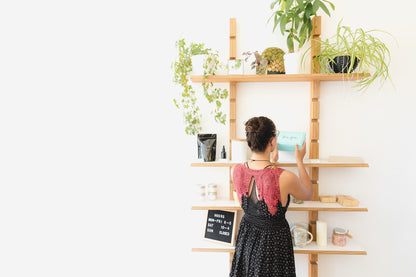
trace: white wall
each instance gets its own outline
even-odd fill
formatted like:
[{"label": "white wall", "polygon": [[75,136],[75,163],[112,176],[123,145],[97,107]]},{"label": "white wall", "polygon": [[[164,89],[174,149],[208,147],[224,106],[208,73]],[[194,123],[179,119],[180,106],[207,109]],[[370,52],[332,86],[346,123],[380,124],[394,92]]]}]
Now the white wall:
[{"label": "white wall", "polygon": [[[63,2],[51,1],[15,1],[2,4],[0,11],[0,77],[0,186],[0,276],[142,276],[144,271],[150,276],[228,276],[228,254],[192,253],[193,241],[201,235],[203,213],[191,212],[192,189],[196,183],[216,182],[223,186],[227,184],[227,169],[196,169],[189,166],[195,154],[196,139],[185,135],[180,112],[174,108],[172,98],[180,91],[172,82],[171,64],[176,56],[174,42],[183,35],[189,41],[202,42],[219,51],[222,58],[228,57],[228,19],[236,16],[238,27],[237,52],[261,49],[271,46],[285,47],[281,39],[266,22],[270,14],[268,1],[147,1],[83,1]],[[391,74],[397,90],[387,83],[380,91],[372,87],[364,95],[353,90],[350,83],[322,83],[321,88],[320,152],[322,157],[335,154],[363,156],[370,164],[370,169],[321,169],[320,174],[321,193],[347,193],[355,195],[369,208],[369,213],[322,213],[320,217],[334,225],[345,224],[367,248],[368,256],[319,256],[319,276],[371,276],[414,275],[416,270],[412,263],[415,222],[412,201],[415,183],[412,178],[414,147],[415,92],[412,66],[416,61],[413,53],[416,43],[412,30],[416,27],[410,9],[385,1],[334,0],[336,10],[331,18],[323,17],[322,38],[333,32],[339,19],[344,18],[344,24],[367,29],[378,28],[393,33],[400,47],[388,40],[392,56]],[[249,116],[263,114],[271,117],[280,129],[309,130],[308,84],[238,84],[238,128]],[[228,140],[227,127],[204,120],[204,132],[217,132],[223,142]],[[307,256],[296,255],[298,276],[307,276]],[[307,218],[305,213],[288,213],[288,220]]]}]

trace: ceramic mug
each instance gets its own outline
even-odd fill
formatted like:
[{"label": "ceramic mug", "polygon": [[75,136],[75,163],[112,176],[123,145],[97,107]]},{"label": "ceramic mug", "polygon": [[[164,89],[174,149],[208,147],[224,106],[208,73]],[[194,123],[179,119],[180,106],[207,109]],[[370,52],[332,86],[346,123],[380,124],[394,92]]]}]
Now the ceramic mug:
[{"label": "ceramic mug", "polygon": [[[292,232],[295,246],[301,247],[305,247],[307,244],[311,243],[313,239],[313,234],[308,231],[302,228],[296,227],[294,228],[293,228]],[[308,239],[308,234],[310,237],[309,241]]]},{"label": "ceramic mug", "polygon": [[306,230],[307,232],[309,229],[309,224],[305,222],[297,222],[293,224],[292,225],[291,230],[293,230],[295,228],[301,228]]}]

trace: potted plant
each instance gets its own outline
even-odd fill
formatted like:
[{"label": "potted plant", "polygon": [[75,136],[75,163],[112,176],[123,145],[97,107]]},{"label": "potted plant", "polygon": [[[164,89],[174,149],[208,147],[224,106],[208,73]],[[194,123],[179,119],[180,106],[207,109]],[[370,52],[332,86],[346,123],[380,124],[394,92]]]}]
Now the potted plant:
[{"label": "potted plant", "polygon": [[246,57],[244,58],[245,62],[248,62],[249,58],[252,57],[254,58],[250,65],[252,70],[256,69],[256,74],[266,74],[267,70],[268,61],[267,58],[260,54],[259,53],[258,51],[253,52],[249,51],[242,53],[242,55]]},{"label": "potted plant", "polygon": [[[314,62],[318,63],[323,73],[351,73],[355,70],[362,73],[371,73],[371,75],[355,82],[360,91],[365,91],[376,79],[380,81],[380,88],[388,78],[391,81],[389,71],[389,67],[391,58],[389,50],[385,43],[375,36],[378,33],[383,33],[392,36],[388,32],[377,30],[364,31],[361,27],[354,30],[346,26],[342,26],[340,21],[335,35],[325,40],[319,42],[316,47],[320,47],[320,53],[314,58]],[[310,47],[302,58],[302,62],[304,62],[305,55],[308,54],[312,47]]]},{"label": "potted plant", "polygon": [[273,19],[274,24],[273,31],[279,26],[280,31],[283,36],[287,35],[286,41],[289,53],[285,54],[285,70],[287,74],[294,74],[299,73],[300,58],[300,54],[295,52],[295,40],[298,44],[298,50],[304,45],[306,41],[310,40],[313,27],[312,18],[316,16],[319,10],[323,10],[330,17],[330,13],[327,4],[334,10],[334,5],[330,2],[326,0],[274,0],[271,4],[271,8],[273,12],[271,18],[270,16],[269,21]]},{"label": "potted plant", "polygon": [[222,105],[222,101],[228,97],[228,90],[224,89],[214,88],[212,82],[205,82],[208,75],[215,75],[215,71],[218,67],[219,63],[218,57],[218,53],[208,48],[207,49],[203,43],[190,43],[188,46],[183,38],[174,43],[178,50],[178,55],[177,59],[172,65],[174,72],[174,82],[178,84],[183,88],[178,98],[173,99],[175,106],[179,109],[183,111],[183,116],[186,127],[185,128],[186,135],[194,135],[198,133],[202,130],[201,123],[202,116],[197,101],[196,91],[194,89],[190,80],[190,75],[193,69],[192,57],[196,55],[205,55],[203,66],[203,79],[202,86],[205,98],[215,106],[213,111],[215,120],[220,123],[225,124],[226,116],[221,110]]},{"label": "potted plant", "polygon": [[270,48],[266,48],[263,52],[262,55],[267,61],[267,74],[285,74],[284,57],[285,53],[282,49],[275,47],[268,47]]}]

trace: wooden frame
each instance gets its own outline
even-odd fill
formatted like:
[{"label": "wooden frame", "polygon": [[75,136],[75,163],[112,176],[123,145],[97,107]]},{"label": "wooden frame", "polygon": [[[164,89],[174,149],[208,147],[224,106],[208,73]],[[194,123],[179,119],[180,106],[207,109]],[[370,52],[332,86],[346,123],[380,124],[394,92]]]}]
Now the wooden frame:
[{"label": "wooden frame", "polygon": [[[211,210],[207,210],[205,223],[204,228],[204,234],[203,239],[208,241],[212,241],[218,243],[224,244],[225,245],[234,246],[236,237],[236,227],[237,215],[237,211],[227,210],[214,209],[216,210],[209,209]],[[229,212],[234,214],[233,218],[232,231],[231,238],[231,242],[229,243],[219,240],[217,240],[209,238],[206,237],[207,224],[209,224],[208,221],[208,215],[210,211],[213,212],[211,211],[217,212],[215,211],[223,212],[221,211]]]},{"label": "wooden frame", "polygon": [[[340,74],[342,73],[337,74],[290,74],[256,75],[210,75],[206,77],[206,82],[220,83],[233,83],[256,82],[300,82],[323,81],[351,81],[358,80],[371,75],[369,74],[360,73]],[[199,83],[203,81],[203,76],[198,75],[194,75],[190,77],[192,82]],[[235,99],[235,95],[230,95],[230,99]]]},{"label": "wooden frame", "polygon": [[[236,84],[240,82],[310,82],[310,127],[309,156],[310,160],[304,162],[305,167],[309,168],[309,174],[312,181],[314,193],[313,201],[305,201],[314,203],[313,204],[301,206],[289,206],[288,210],[299,211],[307,211],[309,215],[309,223],[310,229],[316,239],[316,222],[319,217],[319,212],[327,211],[332,212],[349,212],[353,211],[362,212],[368,212],[367,208],[361,207],[341,207],[333,205],[318,205],[319,193],[319,168],[324,167],[369,167],[368,163],[355,160],[353,161],[344,160],[335,162],[328,160],[323,160],[319,158],[319,148],[320,86],[320,81],[352,81],[361,79],[370,76],[370,74],[355,73],[349,74],[320,74],[320,69],[318,64],[314,63],[313,58],[321,52],[319,42],[321,31],[321,19],[318,15],[312,21],[313,26],[311,44],[312,44],[311,55],[311,70],[312,74],[288,74],[266,75],[220,75],[208,76],[206,81],[210,82],[229,83],[229,101],[230,109],[229,122],[230,158],[232,152],[231,145],[231,141],[236,139],[236,114],[237,88]],[[304,248],[294,248],[294,254],[309,254],[309,277],[318,277],[318,254],[367,255],[366,251],[358,247],[345,248],[345,249],[330,247],[319,247],[313,242],[310,247]],[[194,205],[191,210],[211,210],[220,208],[224,210],[235,211],[235,217],[242,209],[233,202],[233,187],[231,175],[231,167],[237,163],[227,162],[211,162],[209,163],[192,163],[191,167],[224,167],[229,169],[230,173],[229,196],[229,202],[222,205]],[[236,47],[237,27],[235,18],[230,18],[230,33],[229,37],[230,49],[229,59],[236,59]],[[208,247],[194,248],[191,251],[208,252],[216,252],[229,253],[230,257],[230,267],[234,253],[234,248]],[[275,163],[276,166],[283,167],[297,167],[296,163]],[[202,82],[203,76],[191,76],[191,82]],[[234,226],[233,232],[236,231]]]},{"label": "wooden frame", "polygon": [[[360,163],[354,162],[331,162],[327,160],[323,159],[317,160],[305,160],[304,163],[305,167],[313,168],[328,167],[369,167],[369,164],[364,162]],[[191,163],[191,167],[232,167],[239,163],[227,162],[194,162],[196,163]],[[279,167],[297,167],[297,164],[289,162],[287,163],[278,163],[280,162],[272,164]]]},{"label": "wooden frame", "polygon": [[[302,248],[298,247],[294,247],[294,254],[319,255],[367,255],[367,252],[363,248],[352,241],[349,241],[345,247],[341,247],[333,245],[331,241],[328,241],[328,245],[325,247],[316,246],[316,242],[313,242]],[[204,245],[204,247],[198,247],[192,248],[192,251],[197,252],[205,252],[228,253],[231,255],[235,252],[235,247],[222,245],[218,245],[210,243]],[[317,260],[313,260],[312,262],[317,264]]]},{"label": "wooden frame", "polygon": [[[301,204],[293,204],[288,207],[288,211],[305,211],[336,212],[368,212],[367,208],[361,205],[348,207],[343,206],[338,203],[322,203],[319,201],[305,201]],[[212,202],[206,201],[198,203],[194,203],[191,208],[193,210],[212,210],[235,211],[242,211],[241,205],[237,204],[235,200],[217,200]]]}]

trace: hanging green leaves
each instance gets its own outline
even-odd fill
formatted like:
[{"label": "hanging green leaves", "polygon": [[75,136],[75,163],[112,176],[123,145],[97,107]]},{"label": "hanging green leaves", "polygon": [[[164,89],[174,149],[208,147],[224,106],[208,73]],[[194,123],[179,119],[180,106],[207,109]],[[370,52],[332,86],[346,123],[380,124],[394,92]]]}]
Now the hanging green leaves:
[{"label": "hanging green leaves", "polygon": [[192,70],[192,63],[191,58],[195,55],[207,55],[203,66],[204,70],[202,86],[204,91],[204,95],[208,102],[214,105],[213,112],[215,121],[224,124],[226,123],[226,116],[222,110],[222,102],[220,101],[227,99],[229,90],[225,89],[214,88],[212,82],[205,82],[208,75],[214,75],[219,65],[218,54],[217,52],[205,47],[204,43],[191,43],[187,46],[184,39],[180,39],[175,44],[178,50],[178,58],[172,65],[174,72],[174,82],[178,84],[183,88],[178,98],[174,98],[173,100],[175,107],[183,111],[183,116],[186,127],[185,128],[186,135],[194,135],[198,133],[202,130],[201,123],[202,116],[199,108],[197,104],[197,98],[195,90],[192,86],[190,79],[190,74]]}]

